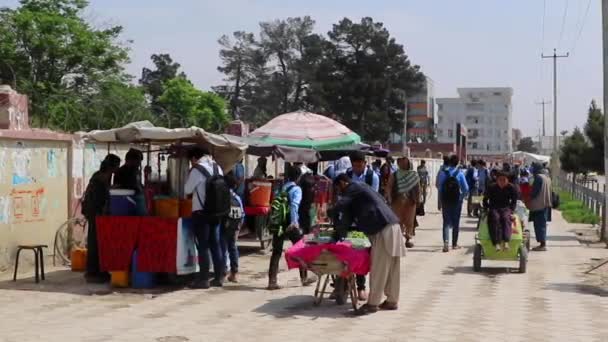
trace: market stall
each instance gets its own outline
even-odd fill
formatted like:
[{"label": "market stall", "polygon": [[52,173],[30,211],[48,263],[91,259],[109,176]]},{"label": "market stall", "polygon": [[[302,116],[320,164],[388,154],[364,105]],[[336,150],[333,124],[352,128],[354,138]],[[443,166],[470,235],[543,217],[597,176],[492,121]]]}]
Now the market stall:
[{"label": "market stall", "polygon": [[[209,133],[198,127],[169,129],[155,126],[148,122],[136,122],[121,128],[79,134],[86,141],[111,144],[136,144],[148,146],[144,180],[144,190],[149,216],[132,216],[135,212],[128,210],[134,202],[128,193],[113,192],[111,208],[116,208],[114,215],[97,217],[97,230],[101,270],[124,276],[134,264],[138,269],[130,269],[134,275],[160,272],[164,273],[187,274],[196,272],[198,268],[196,247],[190,219],[191,203],[185,196],[183,190],[189,169],[189,162],[186,157],[186,151],[190,146],[199,145],[209,150],[218,164],[226,171],[231,169],[244,155],[247,145],[228,136]],[[158,177],[154,177],[152,151],[157,155],[156,165]],[[166,169],[161,168],[161,159],[165,161]],[[122,280],[123,285],[129,281]]]}]

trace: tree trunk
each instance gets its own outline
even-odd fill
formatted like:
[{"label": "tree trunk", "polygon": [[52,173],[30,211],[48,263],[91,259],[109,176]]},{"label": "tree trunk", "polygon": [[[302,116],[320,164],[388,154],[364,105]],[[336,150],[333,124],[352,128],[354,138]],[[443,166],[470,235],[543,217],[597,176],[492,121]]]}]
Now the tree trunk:
[{"label": "tree trunk", "polygon": [[578,174],[574,173],[573,174],[572,183],[572,187],[571,192],[573,197],[575,197],[576,181],[576,175]]}]

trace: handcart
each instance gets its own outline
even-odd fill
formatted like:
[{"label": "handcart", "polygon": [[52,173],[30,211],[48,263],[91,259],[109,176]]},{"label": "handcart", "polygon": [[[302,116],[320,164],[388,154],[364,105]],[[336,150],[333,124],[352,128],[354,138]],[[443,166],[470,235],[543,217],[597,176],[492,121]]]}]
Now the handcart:
[{"label": "handcart", "polygon": [[512,228],[512,234],[508,250],[497,251],[493,245],[490,237],[488,224],[487,211],[483,210],[479,219],[478,232],[475,237],[476,245],[475,243],[473,258],[473,270],[480,273],[482,259],[492,260],[515,261],[519,261],[519,273],[526,273],[527,269],[528,255],[530,247],[530,231],[524,227],[524,223],[518,215],[515,216],[515,221]]},{"label": "handcart", "polygon": [[[314,273],[318,278],[314,294],[314,305],[317,306],[321,304],[325,295],[329,295],[335,293],[336,301],[337,305],[343,305],[350,296],[352,306],[355,311],[358,310],[358,299],[356,283],[356,275],[350,271],[348,264],[340,260],[330,251],[324,250],[314,261],[307,263],[299,258],[295,258],[301,265],[301,266]],[[334,283],[335,292],[327,291],[327,287],[330,281]]]}]

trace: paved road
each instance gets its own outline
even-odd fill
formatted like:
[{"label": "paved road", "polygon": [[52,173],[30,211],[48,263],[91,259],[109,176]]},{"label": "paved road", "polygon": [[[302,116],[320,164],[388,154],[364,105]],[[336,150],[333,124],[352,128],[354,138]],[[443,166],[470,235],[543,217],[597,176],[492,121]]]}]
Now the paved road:
[{"label": "paved road", "polygon": [[[53,272],[44,285],[34,285],[31,279],[20,280],[17,284],[0,280],[0,341],[162,341],[313,341],[320,338],[329,341],[608,341],[608,290],[585,284],[581,272],[592,257],[608,257],[608,250],[582,247],[559,216],[550,227],[549,252],[531,254],[528,274],[517,274],[506,268],[485,268],[481,274],[472,273],[470,248],[444,254],[441,250],[440,216],[431,212],[422,220],[414,248],[402,264],[402,293],[399,311],[378,313],[367,317],[351,317],[347,307],[328,303],[313,308],[311,300],[312,288],[302,288],[297,285],[297,271],[282,272],[279,279],[287,288],[274,292],[265,291],[267,256],[253,254],[243,258],[243,278],[241,284],[213,290],[183,290],[158,294],[114,293],[104,287],[83,284],[80,276],[61,269]],[[474,222],[463,218],[462,244],[471,248],[474,236]],[[508,263],[494,266],[516,266]]]}]

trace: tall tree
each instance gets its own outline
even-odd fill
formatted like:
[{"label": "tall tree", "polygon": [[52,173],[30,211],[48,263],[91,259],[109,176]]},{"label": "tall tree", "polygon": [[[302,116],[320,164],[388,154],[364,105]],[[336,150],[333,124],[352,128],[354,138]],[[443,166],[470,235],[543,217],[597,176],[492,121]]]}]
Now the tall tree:
[{"label": "tall tree", "polygon": [[578,174],[589,172],[585,165],[585,157],[589,150],[589,146],[583,134],[579,128],[576,128],[571,135],[565,138],[564,143],[561,149],[560,159],[561,167],[565,172],[573,173],[575,177]]},{"label": "tall tree", "polygon": [[197,126],[212,131],[219,131],[227,122],[225,103],[223,99],[215,94],[201,91],[195,88],[190,81],[181,77],[177,77],[165,83],[165,91],[159,98],[159,104],[166,109],[163,123],[168,127],[182,127]]},{"label": "tall tree", "polygon": [[[89,5],[87,0],[20,0],[20,6],[15,9],[0,8],[0,59],[5,67],[0,67],[0,78],[4,80],[16,80],[17,90],[28,95],[30,99],[30,118],[34,126],[47,127],[50,119],[48,107],[58,108],[63,106],[72,107],[81,105],[86,98],[99,92],[101,86],[108,78],[126,81],[126,77],[123,72],[123,66],[128,60],[128,49],[117,41],[123,27],[114,26],[103,29],[96,29],[86,22],[79,14]],[[86,109],[73,111],[75,116]],[[66,127],[71,130],[79,127]],[[66,128],[62,126],[53,128]]]},{"label": "tall tree", "polygon": [[155,67],[154,70],[144,67],[142,70],[142,75],[139,81],[148,96],[149,96],[153,111],[158,115],[162,114],[162,108],[159,108],[158,98],[165,92],[165,83],[179,76],[185,79],[186,75],[182,72],[178,74],[179,68],[181,67],[179,63],[174,62],[169,54],[154,54],[150,57]]},{"label": "tall tree", "polygon": [[336,113],[346,125],[356,130],[367,139],[385,141],[391,132],[400,133],[405,125],[403,107],[406,97],[421,90],[424,78],[418,66],[412,65],[400,44],[396,43],[382,23],[374,22],[372,18],[366,17],[357,24],[346,18],[334,25],[333,30],[328,33],[331,44],[328,48],[324,77],[318,81],[322,83],[323,95],[328,111]]},{"label": "tall tree", "polygon": [[593,171],[604,173],[604,159],[598,156],[604,156],[604,115],[601,110],[593,100],[589,107],[587,121],[584,128],[584,132],[590,143],[590,150],[587,154],[586,167]]},{"label": "tall tree", "polygon": [[530,137],[525,137],[520,140],[520,141],[516,148],[518,152],[519,151],[531,153],[537,153],[538,151],[536,147],[535,146],[533,139]]}]

